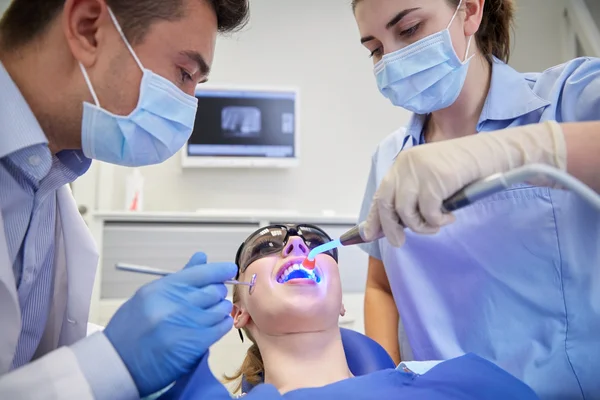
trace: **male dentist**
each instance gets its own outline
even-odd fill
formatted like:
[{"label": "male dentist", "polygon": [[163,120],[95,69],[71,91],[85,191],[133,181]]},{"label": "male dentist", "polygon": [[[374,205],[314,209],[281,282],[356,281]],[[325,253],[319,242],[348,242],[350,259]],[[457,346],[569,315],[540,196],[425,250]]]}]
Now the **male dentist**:
[{"label": "male dentist", "polygon": [[97,252],[67,185],[85,173],[93,159],[124,166],[140,166],[161,163],[176,153],[191,136],[197,105],[194,95],[195,85],[206,80],[212,63],[217,32],[230,32],[244,25],[248,15],[248,0],[13,0],[0,23],[0,399],[134,399],[156,392],[194,368],[209,347],[232,327],[224,281],[236,275],[235,264],[206,264],[205,254],[197,253],[182,271],[145,286],[117,312],[104,331],[85,338],[91,293],[97,265]]}]

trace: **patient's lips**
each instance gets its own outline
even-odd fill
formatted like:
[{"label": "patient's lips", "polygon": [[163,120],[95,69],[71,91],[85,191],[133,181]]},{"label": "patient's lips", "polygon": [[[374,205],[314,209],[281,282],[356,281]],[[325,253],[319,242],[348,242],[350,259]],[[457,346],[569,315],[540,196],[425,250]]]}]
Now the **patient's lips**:
[{"label": "patient's lips", "polygon": [[291,260],[282,265],[276,277],[277,282],[281,284],[306,284],[313,285],[319,283],[321,279],[319,272],[315,269],[306,269],[302,264],[302,259],[297,259],[295,260]]}]

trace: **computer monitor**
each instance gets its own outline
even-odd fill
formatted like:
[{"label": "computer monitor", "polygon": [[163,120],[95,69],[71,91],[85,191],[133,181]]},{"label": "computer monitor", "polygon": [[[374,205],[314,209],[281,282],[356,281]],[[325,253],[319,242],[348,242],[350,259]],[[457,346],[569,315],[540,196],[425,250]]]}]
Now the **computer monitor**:
[{"label": "computer monitor", "polygon": [[299,90],[289,88],[243,87],[237,86],[233,87],[200,85],[195,94],[198,99],[198,108],[194,130],[182,153],[182,167],[262,167],[285,168],[293,167],[299,165]]}]

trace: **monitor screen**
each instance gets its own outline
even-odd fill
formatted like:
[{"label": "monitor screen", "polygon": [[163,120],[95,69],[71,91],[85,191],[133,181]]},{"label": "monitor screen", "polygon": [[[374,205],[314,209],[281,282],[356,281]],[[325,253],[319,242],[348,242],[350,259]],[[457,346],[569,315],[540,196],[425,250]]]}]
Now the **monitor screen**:
[{"label": "monitor screen", "polygon": [[186,159],[199,158],[225,158],[280,159],[296,159],[297,130],[296,111],[297,92],[293,90],[253,90],[231,89],[211,89],[199,88],[196,92],[198,107],[194,129],[185,150]]}]

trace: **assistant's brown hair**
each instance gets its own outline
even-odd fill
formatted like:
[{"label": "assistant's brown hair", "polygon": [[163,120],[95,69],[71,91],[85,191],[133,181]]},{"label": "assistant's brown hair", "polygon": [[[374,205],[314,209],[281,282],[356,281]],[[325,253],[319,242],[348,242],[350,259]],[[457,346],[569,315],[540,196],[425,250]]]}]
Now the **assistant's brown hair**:
[{"label": "assistant's brown hair", "polygon": [[[264,364],[258,347],[248,330],[242,327],[244,333],[252,343],[252,344],[248,350],[241,367],[232,375],[224,375],[224,383],[228,383],[237,382],[233,392],[238,392],[241,388],[241,381],[243,376],[250,385],[257,385],[263,381],[264,373]],[[233,294],[232,299],[234,304],[240,301],[238,285],[233,287]]]},{"label": "assistant's brown hair", "polygon": [[[485,0],[482,21],[479,29],[475,35],[476,42],[483,55],[491,62],[493,56],[505,62],[509,61],[511,46],[511,33],[514,23],[515,5],[514,0]],[[452,6],[456,8],[461,0],[445,0]],[[352,0],[352,5],[353,9],[363,0]]]},{"label": "assistant's brown hair", "polygon": [[[152,23],[162,20],[175,21],[182,18],[188,1],[207,1],[212,7],[216,13],[219,32],[224,33],[232,32],[240,29],[246,24],[249,14],[249,7],[248,0],[106,0],[107,4],[118,17],[125,35],[132,44],[137,44],[142,41]],[[65,0],[13,0],[0,21],[0,45],[5,50],[18,48],[30,42],[44,33],[63,8]]]}]

